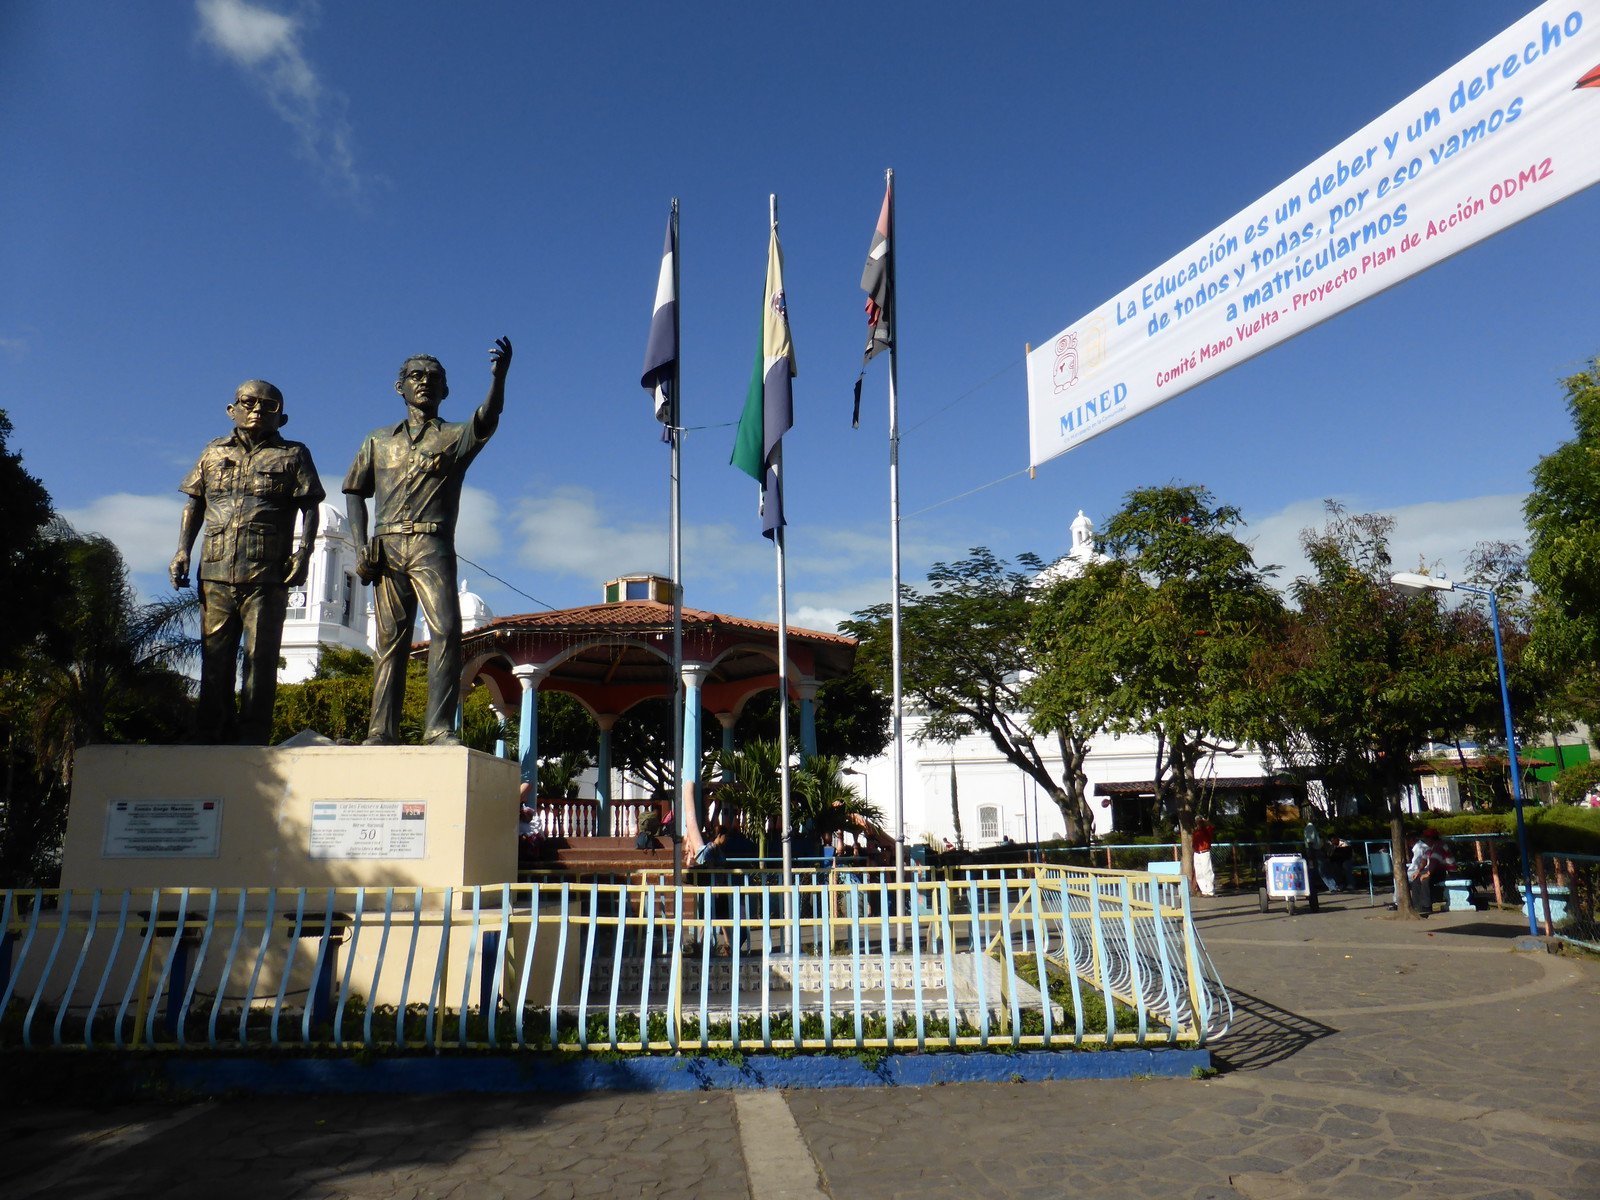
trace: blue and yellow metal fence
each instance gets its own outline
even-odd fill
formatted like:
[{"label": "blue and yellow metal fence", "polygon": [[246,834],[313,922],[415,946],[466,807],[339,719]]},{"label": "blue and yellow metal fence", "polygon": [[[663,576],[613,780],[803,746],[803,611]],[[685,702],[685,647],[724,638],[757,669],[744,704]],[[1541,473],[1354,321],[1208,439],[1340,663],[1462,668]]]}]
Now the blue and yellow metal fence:
[{"label": "blue and yellow metal fence", "polygon": [[1183,881],[1137,872],[1033,866],[977,869],[898,885],[888,875],[812,876],[789,886],[719,874],[679,889],[649,875],[618,882],[546,882],[436,889],[384,888],[0,892],[0,1047],[41,1049],[482,1048],[642,1052],[911,1050],[1203,1045],[1226,1030],[1232,1007],[1194,928]]}]

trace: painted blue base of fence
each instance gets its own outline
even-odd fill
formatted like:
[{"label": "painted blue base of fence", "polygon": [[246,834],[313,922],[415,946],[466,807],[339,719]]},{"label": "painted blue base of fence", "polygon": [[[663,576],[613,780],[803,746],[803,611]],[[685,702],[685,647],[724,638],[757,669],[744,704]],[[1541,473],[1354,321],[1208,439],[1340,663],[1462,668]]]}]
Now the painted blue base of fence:
[{"label": "painted blue base of fence", "polygon": [[966,1082],[1031,1082],[1066,1079],[1116,1079],[1151,1076],[1186,1077],[1212,1064],[1206,1049],[1139,1050],[893,1055],[871,1067],[854,1058],[747,1055],[741,1063],[703,1057],[640,1057],[608,1062],[589,1059],[552,1062],[520,1057],[394,1058],[364,1064],[346,1059],[253,1060],[227,1059],[174,1060],[160,1064],[163,1082],[182,1091],[210,1094],[241,1092],[253,1094],[494,1092],[683,1091],[739,1089],[910,1086]]}]

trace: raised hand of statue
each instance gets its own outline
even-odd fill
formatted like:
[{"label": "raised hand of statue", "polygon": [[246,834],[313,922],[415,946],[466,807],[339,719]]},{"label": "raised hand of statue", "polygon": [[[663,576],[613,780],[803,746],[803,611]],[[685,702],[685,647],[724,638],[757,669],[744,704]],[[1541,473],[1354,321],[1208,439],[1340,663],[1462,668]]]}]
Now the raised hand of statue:
[{"label": "raised hand of statue", "polygon": [[490,351],[492,373],[496,382],[503,383],[506,377],[513,354],[512,345],[508,337],[501,337],[496,339],[496,344]]},{"label": "raised hand of statue", "polygon": [[190,565],[190,556],[188,552],[181,550],[174,556],[169,566],[169,572],[170,580],[174,589],[180,590],[189,587],[190,583],[189,573]]}]

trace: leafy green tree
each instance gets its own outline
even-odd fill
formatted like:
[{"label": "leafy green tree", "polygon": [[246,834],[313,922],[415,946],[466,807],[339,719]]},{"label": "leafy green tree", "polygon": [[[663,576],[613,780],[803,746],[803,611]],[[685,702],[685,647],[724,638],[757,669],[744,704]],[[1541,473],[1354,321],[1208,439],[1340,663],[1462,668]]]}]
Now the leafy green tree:
[{"label": "leafy green tree", "polygon": [[[1466,558],[1465,581],[1495,592],[1508,687],[1519,748],[1548,736],[1570,731],[1576,710],[1567,672],[1554,668],[1530,652],[1535,617],[1544,601],[1530,586],[1527,555],[1519,544],[1491,540],[1475,545]],[[1505,753],[1504,709],[1497,685],[1481,694],[1479,707],[1467,716],[1467,724],[1478,744]],[[1485,662],[1493,666],[1494,640],[1490,608],[1485,600],[1471,593],[1461,593],[1461,602],[1472,609],[1475,618],[1468,621],[1463,631],[1475,637]],[[1497,808],[1511,803],[1509,757],[1506,753],[1506,771],[1490,773],[1494,794],[1480,799],[1491,799]],[[1523,762],[1525,791],[1533,768]]]},{"label": "leafy green tree", "polygon": [[[925,717],[918,740],[950,744],[970,734],[985,734],[1004,758],[1039,784],[1062,811],[1070,837],[1087,837],[1092,827],[1081,764],[1096,727],[1092,720],[1063,706],[1054,711],[1046,733],[1053,734],[1064,763],[1058,776],[1039,749],[1022,686],[1034,664],[1029,635],[1035,600],[1034,577],[1044,564],[1030,553],[1018,556],[1021,572],[980,546],[962,561],[934,564],[928,575],[930,590],[922,595],[907,587],[902,598],[902,678],[904,693]],[[880,604],[857,613],[843,628],[859,641],[858,668],[881,693],[892,690],[892,639],[890,605]]]},{"label": "leafy green tree", "polygon": [[766,832],[775,826],[781,815],[781,760],[776,739],[754,738],[731,751],[721,750],[715,756],[715,765],[721,777],[721,785],[717,795],[719,805],[737,812],[741,827],[746,835],[756,838],[761,856],[766,857]]},{"label": "leafy green tree", "polygon": [[[845,781],[842,760],[835,755],[804,756],[791,770],[791,831],[825,839],[837,832],[870,830],[882,837],[882,813]],[[724,778],[718,802],[737,812],[744,833],[757,839],[762,857],[767,854],[767,833],[781,828],[781,758],[776,740],[757,739],[735,750],[718,752],[715,760]]]},{"label": "leafy green tree", "polygon": [[1580,371],[1563,381],[1575,436],[1539,461],[1533,472],[1533,486],[1524,508],[1531,540],[1526,572],[1538,591],[1528,658],[1536,666],[1559,672],[1566,684],[1566,707],[1590,725],[1600,725],[1600,358],[1594,358]]},{"label": "leafy green tree", "polygon": [[[854,673],[822,683],[818,689],[814,708],[818,755],[860,759],[876,757],[888,746],[891,734],[892,697],[878,690],[864,673]],[[777,693],[775,688],[751,698],[735,725],[735,741],[740,747],[756,739],[775,740],[779,731]],[[797,738],[799,727],[798,703],[790,701],[790,736]]]},{"label": "leafy green tree", "polygon": [[1066,714],[1085,714],[1090,723],[1116,732],[1154,735],[1160,749],[1156,781],[1169,783],[1180,827],[1182,870],[1192,880],[1192,835],[1197,809],[1196,769],[1205,756],[1235,753],[1257,728],[1259,717],[1257,655],[1280,613],[1280,600],[1255,565],[1249,548],[1232,533],[1242,522],[1237,508],[1217,505],[1204,487],[1171,485],[1131,491],[1097,542],[1110,561],[1086,565],[1079,576],[1048,587],[1036,608],[1031,637],[1036,674],[1024,697],[1046,724]]},{"label": "leafy green tree", "polygon": [[881,835],[884,817],[881,809],[867,801],[856,788],[845,781],[842,760],[835,756],[820,755],[803,758],[791,777],[791,817],[795,831],[810,830],[825,839],[833,833],[868,829]]},{"label": "leafy green tree", "polygon": [[[596,765],[598,757],[599,727],[583,704],[570,694],[545,687],[538,692],[538,739],[540,792],[546,796],[565,796],[576,784],[577,776]],[[517,752],[520,733],[514,725],[510,725],[505,734],[510,752]]]},{"label": "leafy green tree", "polygon": [[4,410],[0,410],[0,511],[6,519],[0,522],[0,594],[6,598],[5,619],[0,622],[0,671],[15,666],[18,655],[50,627],[69,582],[59,539],[51,536],[53,513],[50,497],[43,485],[24,468],[20,455],[8,448],[13,426]]},{"label": "leafy green tree", "polygon": [[[311,678],[299,684],[279,684],[276,694],[271,741],[276,744],[308,728],[338,741],[360,744],[367,735],[371,713],[374,662],[370,654],[353,648],[323,645]],[[493,753],[497,741],[507,738],[513,731],[492,708],[487,691],[480,688],[468,693],[463,700],[462,741],[471,748]],[[400,730],[402,741],[420,743],[425,720],[427,688],[425,663],[408,661]]]},{"label": "leafy green tree", "polygon": [[[612,737],[612,763],[653,795],[671,794],[674,784],[674,761],[672,701],[670,697],[655,697],[643,701],[631,708],[615,722]],[[720,742],[720,726],[711,713],[701,709],[701,764],[707,763],[718,750]]]},{"label": "leafy green tree", "polygon": [[1600,761],[1592,761],[1573,765],[1560,772],[1555,781],[1554,788],[1555,799],[1560,803],[1575,804],[1583,802],[1586,797],[1600,789]]},{"label": "leafy green tree", "polygon": [[47,883],[56,873],[76,750],[85,745],[109,742],[172,742],[184,734],[192,711],[189,681],[172,667],[187,641],[173,631],[173,620],[182,618],[182,604],[138,604],[119,551],[104,537],[80,534],[57,519],[44,530],[41,547],[48,560],[60,566],[65,586],[51,606],[49,626],[13,654],[12,663],[0,676],[0,731],[5,748],[3,809],[0,814],[0,884]]},{"label": "leafy green tree", "polygon": [[[1392,564],[1388,544],[1393,518],[1371,514],[1352,515],[1330,500],[1325,526],[1301,533],[1312,573],[1296,579],[1290,589],[1296,610],[1285,623],[1268,689],[1270,717],[1264,742],[1279,757],[1305,775],[1320,777],[1333,787],[1383,797],[1389,816],[1393,862],[1405,863],[1402,791],[1413,779],[1412,756],[1430,738],[1460,730],[1490,703],[1490,689],[1498,690],[1492,648],[1486,653],[1482,615],[1469,606],[1444,607],[1437,591],[1408,596],[1390,582]],[[1396,888],[1401,912],[1411,913],[1408,889]]]}]

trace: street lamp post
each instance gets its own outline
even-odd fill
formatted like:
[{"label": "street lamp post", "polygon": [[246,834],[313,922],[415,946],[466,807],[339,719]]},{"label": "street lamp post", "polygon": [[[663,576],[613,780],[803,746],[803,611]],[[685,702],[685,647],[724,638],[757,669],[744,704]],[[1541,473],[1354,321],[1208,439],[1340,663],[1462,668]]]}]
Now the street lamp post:
[{"label": "street lamp post", "polygon": [[1530,934],[1538,935],[1532,895],[1533,879],[1526,833],[1518,756],[1499,623],[1497,598],[1493,589],[1476,587],[1416,573],[1399,573],[1391,576],[1391,582],[1405,590],[1419,593],[1427,590],[1458,591],[1487,597],[1490,605],[1498,674],[1509,759],[1518,840],[1523,880],[1523,893]]}]

